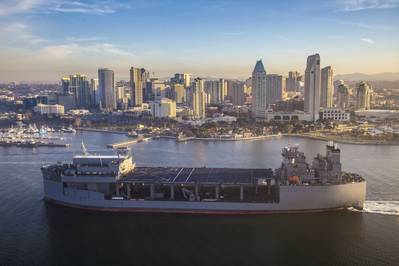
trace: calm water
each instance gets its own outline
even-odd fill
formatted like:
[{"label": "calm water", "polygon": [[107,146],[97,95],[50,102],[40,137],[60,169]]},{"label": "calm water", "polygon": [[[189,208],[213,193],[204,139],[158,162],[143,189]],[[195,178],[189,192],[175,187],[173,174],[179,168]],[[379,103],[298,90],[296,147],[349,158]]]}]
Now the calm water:
[{"label": "calm water", "polygon": [[[361,213],[347,211],[315,214],[275,215],[245,217],[120,214],[89,212],[59,207],[44,203],[40,170],[42,164],[68,160],[79,150],[82,138],[90,150],[97,152],[107,151],[106,144],[125,139],[122,135],[95,133],[80,133],[67,138],[73,145],[69,148],[39,148],[34,150],[19,148],[0,148],[0,264],[59,265],[86,264],[118,265],[122,264],[141,265],[202,265],[206,264],[223,265],[338,265],[399,265],[399,146],[378,146],[340,145],[343,155],[343,166],[345,170],[362,174],[368,181],[366,211]],[[285,145],[298,143],[309,159],[319,152],[324,152],[324,142],[295,138],[283,138],[268,141],[226,142],[193,142],[178,144],[171,140],[156,140],[135,145],[133,151],[137,163],[149,165],[170,165],[236,167],[278,167],[280,163],[280,150]]]}]

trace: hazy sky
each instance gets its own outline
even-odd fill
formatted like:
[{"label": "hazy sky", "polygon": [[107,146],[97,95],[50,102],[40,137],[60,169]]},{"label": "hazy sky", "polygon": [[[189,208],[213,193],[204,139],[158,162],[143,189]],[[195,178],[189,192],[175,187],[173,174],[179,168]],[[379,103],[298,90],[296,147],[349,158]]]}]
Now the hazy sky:
[{"label": "hazy sky", "polygon": [[104,1],[68,0],[0,0],[0,81],[58,81],[63,74],[84,73],[95,77],[98,66],[114,69],[117,78],[127,78],[130,66],[145,67],[161,78],[177,72],[190,72],[196,75],[232,78],[243,78],[249,76],[257,59],[262,58],[267,72],[285,74],[290,70],[304,71],[307,55],[320,52],[322,66],[332,65],[336,73],[351,73],[355,72],[372,73],[399,71],[399,0],[346,0],[272,1],[218,0],[202,1],[142,0],[136,1],[108,0]]}]

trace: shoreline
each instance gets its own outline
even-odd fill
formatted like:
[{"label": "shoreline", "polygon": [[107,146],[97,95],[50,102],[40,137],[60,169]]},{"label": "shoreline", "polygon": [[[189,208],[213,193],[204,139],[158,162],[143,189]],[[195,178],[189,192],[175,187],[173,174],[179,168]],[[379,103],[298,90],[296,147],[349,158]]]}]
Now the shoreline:
[{"label": "shoreline", "polygon": [[[203,141],[237,141],[260,140],[264,140],[271,139],[277,137],[293,137],[304,138],[323,141],[333,140],[335,142],[344,144],[361,145],[399,145],[399,142],[384,141],[366,140],[344,139],[336,138],[338,137],[319,136],[304,134],[281,133],[279,134],[260,136],[241,138],[217,138],[213,137],[207,138],[201,138],[195,137],[191,139],[187,140],[188,141],[196,140]],[[82,131],[94,132],[105,133],[119,134],[126,135],[128,132],[113,130],[104,129],[88,128],[77,128],[77,130]],[[161,134],[160,138],[174,139],[177,140],[177,138],[173,136],[162,136]]]},{"label": "shoreline", "polygon": [[297,134],[283,133],[282,136],[291,137],[306,138],[315,140],[326,141],[331,140],[337,143],[347,144],[358,145],[399,145],[399,142],[378,141],[372,140],[358,140],[342,139],[334,137],[322,136],[317,136],[305,134]]}]

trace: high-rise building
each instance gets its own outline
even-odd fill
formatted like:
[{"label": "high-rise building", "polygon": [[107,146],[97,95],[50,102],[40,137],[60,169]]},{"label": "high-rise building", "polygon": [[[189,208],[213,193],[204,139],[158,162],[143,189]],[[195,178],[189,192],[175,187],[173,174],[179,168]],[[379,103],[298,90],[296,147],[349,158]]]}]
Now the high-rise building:
[{"label": "high-rise building", "polygon": [[174,84],[183,84],[184,86],[184,74],[180,73],[176,73],[172,79],[171,77],[171,83]]},{"label": "high-rise building", "polygon": [[227,83],[224,79],[220,79],[218,80],[211,80],[205,81],[204,85],[205,91],[209,96],[209,103],[215,104],[219,104],[222,103],[227,95]]},{"label": "high-rise building", "polygon": [[356,108],[359,109],[369,110],[370,109],[370,105],[371,99],[372,90],[371,86],[367,83],[363,82],[361,82],[357,85],[356,96]]},{"label": "high-rise building", "polygon": [[149,71],[148,71],[143,68],[142,69],[142,79],[143,93],[142,91],[143,97],[143,102],[147,102],[152,99],[148,98],[149,92],[152,89],[146,85],[148,85],[147,81],[148,82],[150,79],[150,75]]},{"label": "high-rise building", "polygon": [[343,110],[348,109],[349,107],[349,100],[350,98],[349,93],[350,89],[349,88],[346,84],[342,83],[343,84],[338,85],[336,95],[337,93],[337,107],[338,107]]},{"label": "high-rise building", "polygon": [[333,106],[333,70],[330,65],[321,70],[321,91],[320,102],[320,106],[324,108],[332,108]]},{"label": "high-rise building", "polygon": [[166,89],[166,85],[163,81],[153,78],[155,79],[151,79],[151,89],[153,96],[154,99],[161,99],[166,97],[167,95]]},{"label": "high-rise building", "polygon": [[266,73],[265,69],[263,65],[262,60],[258,60],[252,73],[252,113],[253,117],[264,118],[267,108],[267,100]]},{"label": "high-rise building", "polygon": [[245,87],[245,83],[241,81],[235,80],[230,80],[228,81],[227,82],[227,97],[231,102],[232,104],[237,105],[243,105],[245,101],[244,93]]},{"label": "high-rise building", "polygon": [[291,91],[292,92],[298,91],[299,90],[298,85],[298,79],[300,75],[300,73],[296,71],[291,71],[288,73],[288,77],[286,79],[286,88],[287,92]]},{"label": "high-rise building", "polygon": [[65,94],[69,94],[73,93],[69,90],[70,88],[69,86],[70,82],[70,78],[68,77],[63,77],[61,78],[61,82],[62,92]]},{"label": "high-rise building", "polygon": [[172,91],[173,99],[174,99],[176,103],[181,103],[185,102],[186,97],[185,92],[184,84],[176,83],[172,85]]},{"label": "high-rise building", "polygon": [[90,92],[91,102],[91,106],[96,107],[98,107],[100,102],[100,94],[98,88],[98,79],[93,79],[93,77],[90,81]]},{"label": "high-rise building", "polygon": [[204,90],[204,82],[205,81],[200,78],[196,78],[192,83],[192,101],[193,117],[198,119],[202,119],[206,117],[206,109],[205,111],[206,105],[206,94]]},{"label": "high-rise building", "polygon": [[280,75],[273,74],[269,74],[267,75],[266,76],[266,86],[267,90],[266,95],[266,103],[269,104],[273,104],[282,100],[283,96],[283,92],[285,91],[285,79]]},{"label": "high-rise building", "polygon": [[100,68],[98,71],[98,77],[99,83],[98,87],[101,97],[101,107],[106,110],[115,110],[116,108],[116,97],[115,88],[114,73],[112,70],[105,68]]},{"label": "high-rise building", "polygon": [[319,54],[315,54],[307,57],[307,64],[305,74],[305,83],[304,104],[305,112],[310,113],[312,121],[318,120],[319,113],[320,107],[320,93],[321,89],[320,66],[320,58]]},{"label": "high-rise building", "polygon": [[187,73],[184,73],[183,75],[183,79],[185,88],[186,88],[190,87],[191,83],[191,74]]},{"label": "high-rise building", "polygon": [[130,72],[130,77],[131,97],[131,105],[134,106],[141,106],[143,103],[143,92],[144,88],[143,85],[145,81],[146,83],[146,79],[143,79],[143,73],[147,73],[144,69],[131,67]]},{"label": "high-rise building", "polygon": [[70,75],[69,80],[69,91],[74,95],[75,105],[80,108],[88,108],[91,106],[90,93],[90,89],[89,82],[86,75],[77,74],[75,75]]},{"label": "high-rise building", "polygon": [[[157,118],[164,118],[166,117],[171,118],[176,117],[176,102],[170,99],[166,98],[164,98],[153,101],[151,105],[151,111],[153,116]],[[184,84],[179,84],[182,85]]]}]

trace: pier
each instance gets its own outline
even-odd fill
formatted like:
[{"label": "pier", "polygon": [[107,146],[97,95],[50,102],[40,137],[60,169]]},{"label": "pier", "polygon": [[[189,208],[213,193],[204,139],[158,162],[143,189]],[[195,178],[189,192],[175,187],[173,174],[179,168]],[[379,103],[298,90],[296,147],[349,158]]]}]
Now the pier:
[{"label": "pier", "polygon": [[144,137],[139,138],[132,140],[128,140],[116,143],[110,144],[107,145],[108,148],[117,149],[122,148],[126,148],[132,145],[140,142],[147,141],[151,139],[151,137],[143,138]]}]

